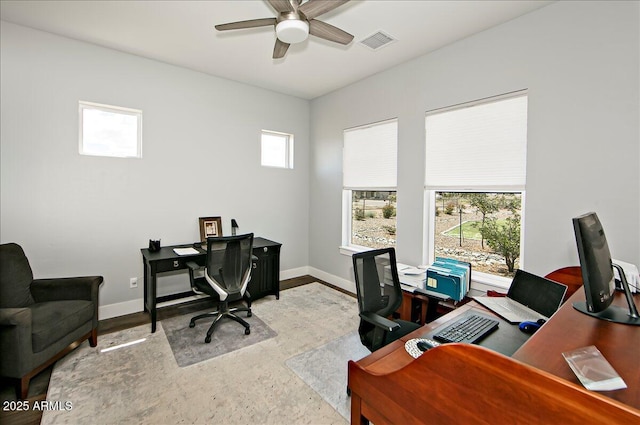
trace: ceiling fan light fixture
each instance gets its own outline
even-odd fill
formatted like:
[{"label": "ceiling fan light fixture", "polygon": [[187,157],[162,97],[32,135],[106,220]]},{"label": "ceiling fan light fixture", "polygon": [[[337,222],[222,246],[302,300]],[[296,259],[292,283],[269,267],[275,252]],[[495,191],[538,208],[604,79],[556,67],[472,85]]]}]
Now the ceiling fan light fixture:
[{"label": "ceiling fan light fixture", "polygon": [[289,19],[279,22],[276,26],[276,34],[278,39],[284,43],[293,44],[301,42],[307,39],[309,32],[309,25],[306,21],[295,19]]}]

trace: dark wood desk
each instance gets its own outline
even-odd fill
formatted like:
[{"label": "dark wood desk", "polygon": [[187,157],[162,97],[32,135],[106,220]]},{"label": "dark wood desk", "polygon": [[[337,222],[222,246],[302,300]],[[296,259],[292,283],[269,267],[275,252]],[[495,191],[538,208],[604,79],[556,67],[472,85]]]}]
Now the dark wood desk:
[{"label": "dark wood desk", "polygon": [[[194,295],[192,291],[183,292],[160,297],[157,296],[157,275],[161,273],[187,269],[187,262],[192,261],[203,266],[206,260],[206,250],[197,247],[198,254],[182,256],[175,253],[173,248],[193,247],[193,244],[162,247],[159,252],[151,252],[147,249],[141,249],[144,268],[144,309],[150,313],[152,333],[156,331],[157,311],[157,303],[178,299]],[[261,237],[255,237],[253,243],[253,255],[257,257],[248,287],[252,300],[258,299],[268,295],[274,295],[279,300],[279,255],[281,244]]]},{"label": "dark wood desk", "polygon": [[[449,320],[474,308],[487,312],[474,302],[463,306],[418,330],[356,362],[349,362],[349,385],[352,395],[352,423],[366,423],[368,418],[377,424],[430,422],[437,423],[599,423],[640,423],[640,366],[638,362],[638,349],[640,345],[640,327],[610,323],[589,317],[573,309],[572,302],[585,299],[583,291],[578,291],[561,307],[560,311],[510,357],[476,346],[461,344],[447,344],[430,350],[415,360],[404,350],[404,343],[410,339],[422,336]],[[562,357],[561,352],[595,344],[626,382],[628,389],[606,392],[592,392],[584,389]],[[624,305],[624,296],[618,293],[614,302]],[[636,304],[640,302],[640,296],[635,295]]]}]

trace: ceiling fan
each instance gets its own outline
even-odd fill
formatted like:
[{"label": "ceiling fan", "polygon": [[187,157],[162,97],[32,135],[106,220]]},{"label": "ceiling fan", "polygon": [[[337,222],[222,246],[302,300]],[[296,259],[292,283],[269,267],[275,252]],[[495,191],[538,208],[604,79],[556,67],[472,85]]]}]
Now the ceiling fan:
[{"label": "ceiling fan", "polygon": [[354,36],[338,28],[314,18],[339,7],[350,0],[308,0],[302,4],[302,0],[266,0],[279,15],[275,18],[267,18],[248,20],[216,25],[215,28],[220,31],[250,28],[274,25],[277,37],[273,52],[273,59],[283,58],[290,45],[306,40],[309,34],[330,41],[345,45],[351,42]]}]

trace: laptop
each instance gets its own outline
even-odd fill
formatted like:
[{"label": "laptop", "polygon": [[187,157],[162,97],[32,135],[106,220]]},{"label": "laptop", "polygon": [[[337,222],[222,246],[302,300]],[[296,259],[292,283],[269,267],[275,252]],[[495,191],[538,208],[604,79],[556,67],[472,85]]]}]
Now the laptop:
[{"label": "laptop", "polygon": [[514,277],[506,297],[473,297],[476,301],[503,318],[511,324],[516,324],[525,321],[536,321],[540,319],[548,320],[559,308],[567,291],[567,286],[539,276],[518,269]]}]

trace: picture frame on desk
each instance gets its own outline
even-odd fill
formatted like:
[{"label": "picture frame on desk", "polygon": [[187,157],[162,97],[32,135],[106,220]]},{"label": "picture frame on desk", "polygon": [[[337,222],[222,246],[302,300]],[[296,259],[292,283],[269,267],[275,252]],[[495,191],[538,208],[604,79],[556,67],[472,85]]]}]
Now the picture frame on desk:
[{"label": "picture frame on desk", "polygon": [[201,243],[206,243],[208,237],[217,237],[222,236],[222,222],[220,216],[215,216],[211,217],[199,217],[199,224],[201,239]]}]

